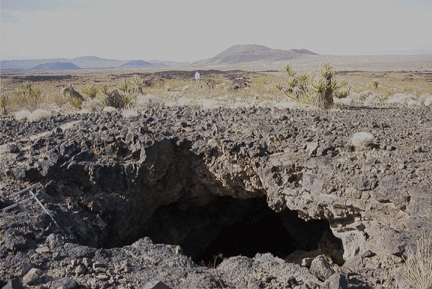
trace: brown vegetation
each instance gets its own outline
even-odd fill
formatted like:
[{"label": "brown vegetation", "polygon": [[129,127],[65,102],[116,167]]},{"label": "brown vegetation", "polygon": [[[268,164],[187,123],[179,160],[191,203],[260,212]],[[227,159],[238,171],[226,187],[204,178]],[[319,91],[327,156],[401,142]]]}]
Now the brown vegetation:
[{"label": "brown vegetation", "polygon": [[[292,70],[298,70],[299,74],[291,75],[285,71],[274,71],[258,72],[233,70],[229,71],[201,70],[202,80],[198,86],[193,78],[195,70],[187,71],[108,71],[77,72],[73,75],[61,72],[33,74],[23,73],[2,75],[3,88],[0,104],[2,113],[13,113],[22,109],[33,110],[40,107],[48,110],[65,112],[83,109],[83,101],[91,99],[106,106],[113,106],[119,108],[136,105],[138,95],[150,95],[158,99],[158,107],[162,103],[167,106],[196,105],[208,108],[218,106],[238,107],[243,106],[314,107],[316,103],[316,94],[322,95],[320,107],[328,107],[332,104],[331,93],[335,98],[336,105],[381,105],[385,103],[430,105],[432,101],[432,72],[422,71],[377,72],[365,71],[331,71],[331,66],[328,75],[330,79],[312,77],[314,71],[306,73],[303,68],[290,65]],[[303,89],[306,81],[312,85],[310,90],[299,99],[297,93]],[[276,88],[282,84],[288,89],[291,82],[293,90],[286,95]],[[67,94],[66,98],[61,94]]]}]

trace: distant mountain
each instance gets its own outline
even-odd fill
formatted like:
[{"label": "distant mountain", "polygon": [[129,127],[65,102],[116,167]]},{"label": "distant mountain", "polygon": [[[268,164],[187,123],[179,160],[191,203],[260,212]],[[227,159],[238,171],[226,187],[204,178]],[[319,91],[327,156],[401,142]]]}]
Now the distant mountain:
[{"label": "distant mountain", "polygon": [[127,61],[118,60],[112,59],[107,59],[101,58],[94,56],[86,56],[82,57],[78,57],[71,60],[71,62],[82,68],[89,69],[95,69],[100,68],[98,69],[109,68],[114,68],[119,67],[123,64],[127,62]]},{"label": "distant mountain", "polygon": [[317,54],[305,49],[295,49],[287,50],[273,49],[265,46],[259,45],[234,45],[217,55],[209,59],[204,60],[194,63],[202,65],[223,64],[238,64],[251,62],[264,61],[279,61],[302,57],[306,55],[315,55]]},{"label": "distant mountain", "polygon": [[40,64],[32,68],[32,70],[77,70],[81,69],[81,68],[70,62],[48,62],[50,63]]},{"label": "distant mountain", "polygon": [[3,60],[0,62],[1,66],[1,69],[31,69],[36,66],[38,65],[47,63],[52,62],[68,62],[72,61],[69,59],[61,58],[58,58],[54,59],[37,59],[17,60]]},{"label": "distant mountain", "polygon": [[120,68],[139,68],[154,67],[155,65],[145,61],[141,60],[132,60],[120,65]]},{"label": "distant mountain", "polygon": [[42,59],[20,60],[2,60],[0,64],[1,69],[33,69],[39,65],[58,62],[63,63],[69,62],[75,65],[80,68],[85,69],[102,69],[126,67],[133,68],[155,67],[170,66],[175,66],[187,64],[188,63],[182,63],[171,61],[161,61],[153,60],[149,62],[141,60],[134,60],[130,61],[124,60],[106,59],[95,56],[85,56],[71,59],[62,58],[52,59]]}]

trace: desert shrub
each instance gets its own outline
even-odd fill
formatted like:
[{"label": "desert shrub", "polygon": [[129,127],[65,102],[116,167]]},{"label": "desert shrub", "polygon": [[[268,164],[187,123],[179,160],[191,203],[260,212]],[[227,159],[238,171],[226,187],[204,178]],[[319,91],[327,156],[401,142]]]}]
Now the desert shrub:
[{"label": "desert shrub", "polygon": [[32,112],[27,116],[27,120],[30,122],[38,121],[49,117],[51,116],[51,112],[47,110],[38,108],[40,109],[37,109]]},{"label": "desert shrub", "polygon": [[32,113],[27,109],[23,109],[25,110],[20,110],[15,112],[14,115],[14,116],[17,121],[21,121],[22,120],[27,119],[27,117]]},{"label": "desert shrub", "polygon": [[359,93],[358,98],[359,100],[363,102],[368,98],[375,95],[375,93],[369,90],[365,90],[367,91],[363,91]]},{"label": "desert shrub", "polygon": [[105,95],[104,101],[105,105],[114,107],[120,109],[127,107],[133,104],[138,96],[142,94],[142,88],[144,84],[143,80],[136,75],[128,82],[124,78],[117,84],[117,88],[110,91],[106,85],[101,87],[101,92]]},{"label": "desert shrub", "polygon": [[204,99],[203,101],[202,99],[201,105],[203,109],[213,109],[221,106],[219,102],[213,99]]},{"label": "desert shrub", "polygon": [[142,110],[152,108],[162,108],[164,105],[164,101],[160,98],[156,96],[149,94],[145,94],[147,95],[140,95],[136,98],[135,102],[135,106],[138,110]]},{"label": "desert shrub", "polygon": [[99,99],[95,98],[91,98],[89,99],[88,99],[83,102],[82,103],[81,108],[84,110],[91,112],[100,112],[103,110],[104,106],[104,105]]},{"label": "desert shrub", "polygon": [[332,106],[334,97],[341,98],[348,96],[350,92],[350,87],[347,82],[340,82],[335,78],[335,74],[331,66],[327,64],[322,64],[320,74],[305,73],[298,74],[288,65],[283,68],[289,74],[284,86],[283,84],[275,86],[281,91],[285,93],[290,98],[301,103],[315,105],[319,108],[329,108]]},{"label": "desert shrub", "polygon": [[416,241],[416,246],[415,250],[409,250],[408,255],[405,259],[405,262],[403,270],[403,276],[405,280],[412,288],[421,289],[428,289],[432,287],[432,233],[427,233],[423,232],[420,237]]},{"label": "desert shrub", "polygon": [[179,98],[178,98],[177,102],[179,106],[189,106],[191,104],[192,100],[189,98],[182,96]]},{"label": "desert shrub", "polygon": [[387,101],[390,104],[408,104],[413,101],[417,101],[417,97],[415,95],[411,94],[404,94],[398,93],[389,97]]}]

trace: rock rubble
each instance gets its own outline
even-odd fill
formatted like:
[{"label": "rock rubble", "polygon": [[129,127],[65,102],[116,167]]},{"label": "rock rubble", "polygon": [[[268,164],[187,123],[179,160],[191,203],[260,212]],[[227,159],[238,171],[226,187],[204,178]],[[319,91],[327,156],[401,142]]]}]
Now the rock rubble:
[{"label": "rock rubble", "polygon": [[[422,231],[431,229],[429,172],[432,167],[432,114],[430,108],[393,108],[326,111],[285,110],[265,108],[223,109],[205,110],[191,107],[146,110],[137,117],[125,119],[117,112],[61,116],[30,124],[2,118],[0,125],[1,191],[0,209],[20,201],[7,196],[38,182],[38,198],[50,213],[53,220],[32,200],[13,209],[1,212],[0,285],[10,288],[28,287],[43,288],[166,288],[371,288],[385,283],[394,288],[404,282],[399,275],[404,259]],[[273,220],[261,226],[278,223],[289,234],[285,248],[243,243],[237,256],[223,252],[216,258],[218,247],[214,240],[229,227],[259,224],[263,220]],[[261,227],[252,227],[258,240],[271,233],[260,234]],[[364,145],[359,145],[358,133],[367,133]],[[62,129],[59,124],[76,121],[69,129]],[[274,233],[267,243],[275,243],[280,233]],[[211,258],[200,264],[199,259],[207,253]],[[248,257],[247,245],[253,253]],[[224,241],[230,244],[236,237]]]}]

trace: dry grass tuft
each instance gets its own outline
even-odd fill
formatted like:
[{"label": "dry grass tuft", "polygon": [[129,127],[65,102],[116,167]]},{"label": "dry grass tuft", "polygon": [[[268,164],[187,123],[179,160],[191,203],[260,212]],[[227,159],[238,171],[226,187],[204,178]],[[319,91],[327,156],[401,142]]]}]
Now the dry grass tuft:
[{"label": "dry grass tuft", "polygon": [[416,250],[409,252],[408,256],[405,260],[405,264],[403,270],[403,276],[405,280],[412,288],[419,289],[430,289],[432,285],[432,233],[427,233],[423,232],[421,236],[417,239],[416,244]]},{"label": "dry grass tuft", "polygon": [[123,108],[121,111],[122,117],[124,118],[128,118],[137,117],[139,114],[136,109],[129,106],[127,108]]},{"label": "dry grass tuft", "polygon": [[89,99],[88,99],[83,102],[82,103],[82,109],[91,112],[100,112],[104,109],[104,105],[101,101],[96,98],[91,98]]}]

